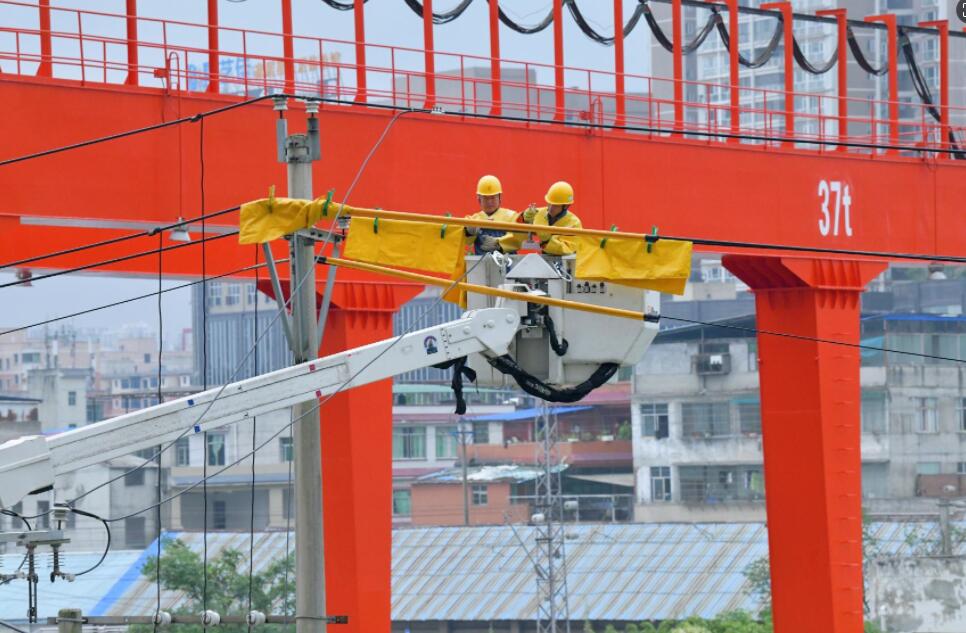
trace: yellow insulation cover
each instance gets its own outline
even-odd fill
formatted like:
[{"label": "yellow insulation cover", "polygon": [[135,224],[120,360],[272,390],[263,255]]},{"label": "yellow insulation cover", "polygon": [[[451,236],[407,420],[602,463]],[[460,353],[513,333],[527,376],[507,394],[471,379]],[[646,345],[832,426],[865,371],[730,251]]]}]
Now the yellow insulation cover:
[{"label": "yellow insulation cover", "polygon": [[[278,198],[265,198],[246,203],[241,206],[239,225],[239,243],[246,244],[268,242],[314,225],[321,219],[325,198],[311,201],[302,199]],[[337,206],[331,205],[329,214],[333,215]]]},{"label": "yellow insulation cover", "polygon": [[445,274],[452,277],[462,265],[464,248],[464,235],[462,226],[443,226],[431,223],[352,217],[344,253],[345,258],[393,267],[399,267]]},{"label": "yellow insulation cover", "polygon": [[684,293],[686,283],[690,275],[692,242],[662,239],[655,241],[649,254],[644,240],[625,238],[607,238],[602,248],[600,236],[577,236],[568,238],[575,241],[577,246],[575,277],[582,280],[603,281],[679,295]]}]

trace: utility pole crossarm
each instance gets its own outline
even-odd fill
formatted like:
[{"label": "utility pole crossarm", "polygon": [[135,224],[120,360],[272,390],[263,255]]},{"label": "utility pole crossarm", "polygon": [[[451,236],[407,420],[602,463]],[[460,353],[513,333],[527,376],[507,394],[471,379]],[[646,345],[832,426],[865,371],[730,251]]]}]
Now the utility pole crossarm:
[{"label": "utility pole crossarm", "polygon": [[134,412],[52,436],[25,436],[0,445],[0,507],[11,507],[27,494],[54,486],[56,478],[75,470],[144,449],[172,442],[186,432],[197,433],[304,402],[474,353],[505,354],[519,326],[519,318],[515,311],[501,308],[489,308],[465,313],[460,319],[307,362]]}]

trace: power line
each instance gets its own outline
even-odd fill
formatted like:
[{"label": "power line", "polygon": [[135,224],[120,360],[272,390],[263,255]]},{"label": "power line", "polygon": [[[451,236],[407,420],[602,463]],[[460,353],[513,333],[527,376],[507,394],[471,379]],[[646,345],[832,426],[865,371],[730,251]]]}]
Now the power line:
[{"label": "power line", "polygon": [[194,218],[181,220],[177,222],[156,227],[152,229],[86,244],[79,246],[0,264],[0,269],[20,266],[42,260],[80,252],[94,248],[115,244],[141,237],[149,236],[155,233],[165,231],[184,226],[194,222],[221,216],[239,210],[239,205]]},{"label": "power line", "polygon": [[0,167],[35,159],[133,136],[173,126],[203,121],[205,118],[223,113],[281,95],[267,94],[192,115],[160,123],[133,129],[105,136],[90,139],[76,143],[52,148],[3,160],[0,160]]},{"label": "power line", "polygon": [[[101,488],[110,484],[124,477],[128,474],[142,469],[159,455],[167,450],[183,437],[200,422],[223,393],[225,388],[247,361],[260,340],[267,334],[269,330],[279,318],[284,316],[286,308],[296,295],[302,284],[308,277],[308,272],[312,269],[307,269],[305,274],[290,288],[289,297],[276,312],[266,328],[257,338],[254,345],[250,347],[240,362],[235,368],[226,383],[221,386],[215,395],[198,417],[195,423],[187,428],[173,440],[163,446],[158,453],[143,461],[139,466],[110,478],[86,491],[69,501],[69,505]],[[357,174],[347,190],[346,199],[348,198],[375,152],[381,145],[397,120],[411,111],[402,111],[393,116],[363,161]],[[335,215],[333,222],[338,221],[344,209],[344,202]],[[323,250],[333,234],[329,232],[323,242]],[[205,476],[202,481],[206,485],[209,477]],[[202,464],[207,470],[207,458]]]},{"label": "power line", "polygon": [[226,233],[207,237],[202,237],[196,241],[187,242],[176,244],[99,261],[28,278],[0,284],[0,289],[24,284],[36,281],[110,265],[139,258],[158,253],[162,253],[192,246],[226,238],[239,234],[237,229]]},{"label": "power line", "polygon": [[[156,291],[113,302],[104,304],[87,309],[35,322],[0,332],[1,336],[52,323],[58,321],[82,316],[105,309],[153,297],[158,293]],[[233,276],[259,268],[263,268],[267,264],[260,264],[256,266],[248,266],[208,277],[208,281]],[[204,283],[202,279],[196,280],[161,290],[162,293],[172,292]],[[276,260],[276,263],[288,262],[288,258]]]},{"label": "power line", "polygon": [[[805,341],[835,345],[879,352],[900,354],[936,360],[961,363],[966,363],[966,359],[957,358],[893,349],[843,341],[808,336],[770,330],[765,330],[720,322],[709,322],[678,317],[662,315],[661,318],[671,320],[712,327],[718,327],[762,335],[773,336]],[[662,333],[675,332],[673,330],[666,330]]]}]

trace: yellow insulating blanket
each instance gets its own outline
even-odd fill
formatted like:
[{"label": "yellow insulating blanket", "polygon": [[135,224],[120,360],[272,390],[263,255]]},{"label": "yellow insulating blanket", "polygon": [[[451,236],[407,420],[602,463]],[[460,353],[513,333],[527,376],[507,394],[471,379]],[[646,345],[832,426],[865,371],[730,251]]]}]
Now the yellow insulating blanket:
[{"label": "yellow insulating blanket", "polygon": [[575,277],[582,280],[603,281],[679,295],[684,293],[686,283],[690,275],[692,242],[662,239],[653,242],[651,252],[647,252],[645,239],[609,237],[601,248],[601,238],[593,236],[577,236],[568,239],[576,240],[577,248]]},{"label": "yellow insulating blanket", "polygon": [[[326,199],[309,200],[285,198],[265,198],[246,203],[241,206],[239,224],[239,244],[246,244],[270,242],[283,236],[315,225],[323,216]],[[334,217],[340,206],[332,203],[326,211],[328,216]]]},{"label": "yellow insulating blanket", "polygon": [[452,275],[461,268],[464,254],[464,232],[461,226],[451,225],[445,227],[431,223],[352,217],[344,252],[344,258],[393,267],[399,267]]}]

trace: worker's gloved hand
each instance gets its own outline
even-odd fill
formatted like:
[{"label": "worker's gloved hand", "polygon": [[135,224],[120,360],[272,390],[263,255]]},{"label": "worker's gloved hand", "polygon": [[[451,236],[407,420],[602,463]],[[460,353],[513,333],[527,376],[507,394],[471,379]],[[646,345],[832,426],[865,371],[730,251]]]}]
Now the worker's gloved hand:
[{"label": "worker's gloved hand", "polygon": [[479,238],[479,250],[483,252],[502,252],[502,248],[500,246],[498,238],[493,236],[485,235]]},{"label": "worker's gloved hand", "polygon": [[536,206],[532,202],[527,209],[523,213],[523,218],[525,223],[532,224],[537,212]]},{"label": "worker's gloved hand", "polygon": [[479,232],[480,231],[479,227],[471,227],[467,226],[469,227],[464,227],[464,232],[466,236],[476,236]]}]

